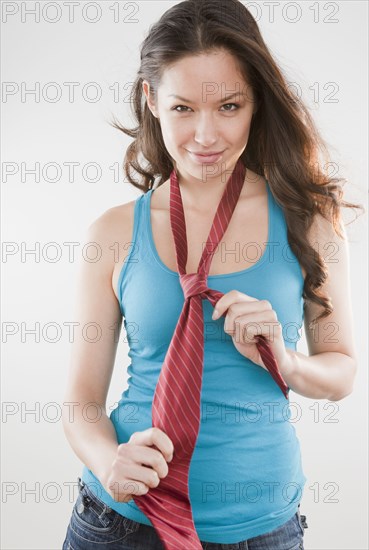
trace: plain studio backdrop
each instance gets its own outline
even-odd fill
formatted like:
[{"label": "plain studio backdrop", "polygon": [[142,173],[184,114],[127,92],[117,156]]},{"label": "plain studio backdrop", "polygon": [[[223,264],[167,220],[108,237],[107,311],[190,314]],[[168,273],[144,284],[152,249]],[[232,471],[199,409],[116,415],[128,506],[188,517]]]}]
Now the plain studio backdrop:
[{"label": "plain studio backdrop", "polygon": [[[82,253],[81,244],[87,227],[108,208],[131,201],[141,194],[123,178],[122,159],[130,139],[107,124],[113,113],[126,125],[133,126],[128,95],[139,64],[139,46],[151,25],[176,2],[163,1],[107,2],[2,2],[2,128],[4,140],[2,151],[3,288],[2,301],[3,357],[2,380],[2,549],[58,550],[62,546],[77,491],[76,481],[84,466],[74,454],[63,433],[61,415],[72,341],[78,265]],[[330,147],[340,175],[346,177],[345,200],[362,203],[367,209],[367,28],[368,4],[361,1],[339,2],[302,2],[245,2],[259,23],[264,38],[295,91],[303,96]],[[306,550],[340,550],[367,549],[367,471],[367,296],[366,215],[347,228],[350,245],[351,289],[359,367],[353,394],[339,402],[307,399],[290,392],[292,418],[301,444],[303,466],[307,479],[300,512],[306,515],[309,528],[305,532]],[[106,409],[111,412],[126,387],[129,360],[126,336],[123,327]],[[307,354],[304,332],[297,349]],[[356,212],[344,209],[345,221],[353,219]]]}]

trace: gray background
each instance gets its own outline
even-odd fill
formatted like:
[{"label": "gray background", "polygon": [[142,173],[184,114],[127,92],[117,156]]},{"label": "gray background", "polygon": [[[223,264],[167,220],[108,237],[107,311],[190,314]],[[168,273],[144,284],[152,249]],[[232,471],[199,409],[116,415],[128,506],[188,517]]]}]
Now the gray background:
[{"label": "gray background", "polygon": [[[69,323],[74,321],[75,287],[82,239],[89,224],[108,208],[135,199],[140,193],[123,181],[121,164],[129,139],[106,124],[113,112],[126,124],[132,124],[127,96],[139,62],[139,45],[151,24],[175,2],[133,2],[77,3],[73,17],[65,2],[2,2],[2,152],[3,246],[8,254],[3,255],[2,315],[3,319],[2,528],[1,549],[61,549],[76,493],[76,479],[83,467],[65,439],[60,418],[70,353]],[[344,198],[366,204],[367,184],[367,2],[318,2],[276,2],[274,17],[266,2],[245,3],[256,17],[265,40],[289,81],[297,86],[311,110],[343,176],[348,179]],[[291,393],[298,417],[294,424],[301,444],[304,471],[308,478],[301,507],[310,527],[305,532],[306,550],[367,549],[367,401],[367,216],[347,227],[350,244],[351,285],[356,341],[360,362],[354,393],[339,403],[307,399]],[[127,348],[122,331],[108,402],[112,410],[126,386]],[[93,87],[83,89],[87,83],[95,82],[103,93],[98,101],[87,101],[95,96]],[[97,172],[83,169],[90,162],[100,166],[100,180],[91,182]],[[70,98],[67,82],[77,82],[74,99]],[[40,179],[24,170],[33,168],[39,162]],[[66,163],[77,162],[74,178],[70,176]],[[307,353],[304,336],[297,346],[300,352]],[[66,243],[77,243],[74,259]],[[347,222],[354,216],[349,210],[343,210]],[[120,90],[115,102],[110,86]],[[38,96],[25,92],[40,87]],[[94,23],[98,5],[101,19]],[[41,17],[24,13],[34,9]],[[119,21],[113,21],[119,10]],[[61,95],[54,101],[58,89]]]}]

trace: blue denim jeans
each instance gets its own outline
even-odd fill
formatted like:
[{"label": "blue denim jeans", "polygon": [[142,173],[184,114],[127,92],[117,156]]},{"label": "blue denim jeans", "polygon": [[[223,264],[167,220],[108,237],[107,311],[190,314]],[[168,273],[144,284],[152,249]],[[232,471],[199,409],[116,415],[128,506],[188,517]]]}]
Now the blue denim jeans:
[{"label": "blue denim jeans", "polygon": [[[163,544],[153,527],[133,521],[111,509],[90,491],[88,486],[78,477],[79,494],[75,503],[62,550],[164,550]],[[204,550],[304,550],[303,539],[306,526],[306,516],[300,515],[299,508],[295,515],[283,525],[266,534],[236,543],[230,544],[225,544],[201,541],[202,546]],[[191,550],[187,548],[177,550]]]}]

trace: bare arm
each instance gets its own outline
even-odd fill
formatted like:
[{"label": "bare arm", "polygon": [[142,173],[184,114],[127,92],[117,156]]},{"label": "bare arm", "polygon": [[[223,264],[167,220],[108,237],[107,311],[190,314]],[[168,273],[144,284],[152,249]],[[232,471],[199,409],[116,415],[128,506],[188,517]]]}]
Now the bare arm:
[{"label": "bare arm", "polygon": [[318,322],[313,329],[309,328],[310,322],[322,309],[315,304],[309,303],[305,315],[305,328],[309,352],[309,356],[287,349],[287,352],[291,359],[291,375],[286,377],[286,381],[293,391],[309,398],[322,399],[337,401],[352,393],[354,380],[357,370],[356,352],[354,348],[353,327],[353,320],[350,291],[349,253],[346,233],[343,226],[344,240],[340,239],[334,232],[327,221],[319,217],[311,236],[311,244],[322,254],[325,259],[328,272],[328,278],[324,286],[324,291],[330,296],[334,310],[332,314]]},{"label": "bare arm", "polygon": [[285,350],[291,357],[294,370],[292,374],[284,377],[289,386],[294,392],[306,397],[316,399],[326,399],[332,401],[338,401],[352,393],[354,379],[357,367],[353,358],[342,353],[330,352],[325,352],[310,356],[308,356],[290,349]]},{"label": "bare arm", "polygon": [[[72,347],[69,375],[64,401],[73,404],[63,408],[63,426],[65,434],[73,450],[78,457],[97,477],[101,481],[107,477],[118,447],[115,429],[106,412],[106,400],[113,370],[122,321],[119,305],[112,287],[112,276],[114,265],[113,252],[108,248],[113,244],[108,236],[113,234],[116,216],[111,209],[98,218],[87,230],[86,243],[96,242],[101,252],[101,258],[95,263],[82,259],[79,274],[77,290],[77,320],[79,324]],[[88,323],[93,323],[87,330]]]}]

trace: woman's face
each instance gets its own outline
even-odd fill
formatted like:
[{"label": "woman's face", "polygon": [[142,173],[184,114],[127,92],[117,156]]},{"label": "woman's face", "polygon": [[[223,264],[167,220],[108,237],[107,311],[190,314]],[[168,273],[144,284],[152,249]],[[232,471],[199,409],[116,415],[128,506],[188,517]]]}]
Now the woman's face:
[{"label": "woman's face", "polygon": [[[224,51],[211,52],[213,53],[186,57],[173,65],[165,71],[157,93],[157,105],[153,104],[149,97],[149,87],[147,82],[143,82],[143,89],[152,113],[159,118],[164,142],[167,149],[174,161],[176,168],[182,177],[192,179],[203,179],[218,178],[225,171],[231,171],[247,144],[252,116],[255,105],[251,88],[243,79],[238,70],[236,62],[232,55]],[[193,153],[206,153],[209,152],[222,152],[221,157],[208,160],[196,157]]]}]

